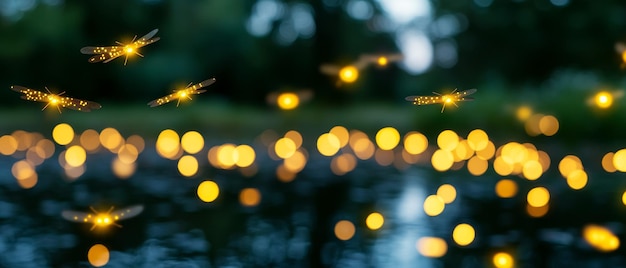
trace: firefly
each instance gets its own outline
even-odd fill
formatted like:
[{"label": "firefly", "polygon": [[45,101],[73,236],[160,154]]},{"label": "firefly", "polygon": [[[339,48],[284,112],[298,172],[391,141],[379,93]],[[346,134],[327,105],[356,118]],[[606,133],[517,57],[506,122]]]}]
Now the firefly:
[{"label": "firefly", "polygon": [[76,211],[66,210],[62,211],[62,217],[69,221],[83,223],[91,223],[92,225],[89,231],[92,231],[97,227],[107,228],[110,224],[121,228],[122,226],[116,222],[118,221],[128,219],[136,216],[140,214],[143,210],[143,205],[135,205],[126,208],[115,210],[113,206],[107,212],[99,212],[92,207],[89,207],[93,213],[85,213]]},{"label": "firefly", "polygon": [[173,93],[163,97],[154,100],[149,102],[148,104],[150,107],[154,107],[162,105],[170,102],[175,99],[177,99],[177,108],[181,100],[182,99],[187,98],[191,100],[191,95],[200,94],[207,91],[200,89],[212,85],[216,80],[215,78],[211,78],[200,83],[193,85],[189,84],[186,88],[176,91]]},{"label": "firefly", "polygon": [[359,59],[359,61],[364,63],[365,64],[369,65],[370,64],[375,64],[380,67],[385,67],[390,63],[399,61],[404,59],[403,55],[401,54],[363,54]]},{"label": "firefly", "polygon": [[71,97],[67,97],[61,96],[66,92],[62,92],[59,94],[52,94],[46,86],[47,93],[39,91],[16,85],[11,86],[11,90],[24,94],[20,98],[30,101],[40,102],[44,102],[48,103],[42,108],[42,111],[46,109],[49,106],[56,106],[60,114],[61,112],[61,108],[66,108],[79,111],[86,112],[97,109],[101,108],[101,105],[95,102],[77,99]]},{"label": "firefly", "polygon": [[463,91],[457,91],[457,88],[451,93],[443,95],[437,92],[433,92],[434,96],[409,96],[404,99],[411,102],[415,105],[424,105],[441,103],[443,105],[441,112],[442,114],[447,104],[451,104],[457,107],[459,106],[455,102],[470,101],[474,98],[468,96],[475,93],[478,90],[474,88]]},{"label": "firefly", "polygon": [[81,48],[80,52],[84,54],[91,55],[96,54],[87,60],[91,63],[95,63],[100,62],[107,63],[111,61],[120,56],[125,55],[124,65],[126,65],[129,56],[136,54],[143,58],[143,55],[138,52],[138,49],[144,46],[151,44],[160,40],[160,37],[154,37],[158,31],[158,29],[155,29],[135,41],[136,35],[129,44],[124,44],[120,42],[116,41],[117,46],[99,47],[92,47],[90,46]]}]

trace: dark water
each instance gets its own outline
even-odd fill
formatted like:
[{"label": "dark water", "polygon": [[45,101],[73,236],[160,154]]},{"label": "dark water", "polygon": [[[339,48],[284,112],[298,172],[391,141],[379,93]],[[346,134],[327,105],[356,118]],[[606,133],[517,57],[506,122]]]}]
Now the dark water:
[{"label": "dark water", "polygon": [[[445,267],[493,267],[491,259],[495,252],[504,251],[512,254],[518,267],[626,267],[626,256],[622,247],[613,252],[602,253],[589,246],[581,236],[584,224],[593,223],[608,227],[622,240],[624,236],[625,209],[620,199],[624,189],[621,174],[609,174],[599,169],[587,170],[590,178],[588,186],[580,191],[570,190],[556,169],[558,159],[553,159],[551,170],[534,183],[512,176],[519,186],[518,196],[510,199],[497,198],[493,187],[500,178],[490,169],[484,176],[472,177],[465,169],[440,173],[425,165],[415,165],[402,169],[380,166],[373,160],[359,161],[356,169],[343,176],[334,175],[329,168],[330,159],[312,153],[306,167],[291,183],[277,181],[275,170],[279,163],[263,154],[264,148],[256,148],[258,171],[253,177],[246,177],[236,170],[219,170],[208,165],[205,151],[197,155],[201,164],[199,174],[187,179],[178,173],[175,161],[164,159],[155,154],[154,143],[148,143],[146,150],[138,157],[136,173],[130,179],[117,179],[111,171],[112,154],[107,151],[88,155],[85,174],[73,181],[67,179],[55,156],[37,167],[39,182],[33,189],[21,189],[11,174],[11,165],[19,159],[3,156],[0,160],[0,208],[0,267],[90,267],[86,254],[93,244],[103,244],[110,250],[110,259],[106,267]],[[123,227],[90,231],[91,224],[72,223],[61,218],[61,210],[88,211],[90,206],[105,212],[111,205],[119,208],[141,203],[145,209],[139,216],[119,222]],[[424,199],[444,183],[455,185],[458,194],[456,200],[447,206],[441,216],[427,217],[422,207]],[[525,192],[539,184],[551,190],[550,210],[543,218],[531,218],[525,211]],[[447,254],[440,258],[425,258],[416,249],[416,241],[423,236],[442,237],[448,244]],[[452,229],[461,222],[470,223],[476,230],[476,239],[468,246],[457,246],[452,239]],[[203,180],[213,180],[220,186],[220,196],[213,203],[204,203],[197,197],[196,188]],[[248,186],[259,189],[263,198],[257,207],[244,207],[238,201],[239,192]],[[332,229],[339,220],[350,220],[356,227],[355,235],[347,241],[337,239]],[[365,219],[374,210],[386,216],[382,229],[372,231],[365,226]]]}]

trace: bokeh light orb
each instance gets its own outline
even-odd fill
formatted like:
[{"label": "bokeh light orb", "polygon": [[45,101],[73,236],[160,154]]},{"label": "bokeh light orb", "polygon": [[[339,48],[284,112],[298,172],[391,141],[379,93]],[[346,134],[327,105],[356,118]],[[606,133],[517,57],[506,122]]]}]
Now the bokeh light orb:
[{"label": "bokeh light orb", "polygon": [[261,194],[259,190],[255,188],[244,188],[240,193],[239,198],[240,202],[243,206],[250,207],[256,206],[260,203],[261,199]]},{"label": "bokeh light orb", "polygon": [[376,230],[380,229],[383,225],[384,223],[384,219],[383,215],[377,212],[373,212],[368,215],[366,219],[366,223],[367,227],[371,230]]},{"label": "bokeh light orb", "polygon": [[496,268],[510,268],[514,267],[514,260],[512,256],[508,253],[504,252],[499,252],[495,254],[494,255],[492,259],[493,263]]},{"label": "bokeh light orb", "polygon": [[178,165],[177,163],[178,170],[180,174],[186,177],[190,177],[196,175],[198,171],[199,164],[197,160],[194,156],[189,155],[185,155],[178,160]]},{"label": "bokeh light orb", "polygon": [[197,194],[200,199],[204,202],[212,202],[218,198],[220,190],[218,184],[212,181],[202,181],[204,182],[200,183],[197,189]]},{"label": "bokeh light orb", "polygon": [[515,181],[508,179],[503,179],[499,181],[498,181],[495,186],[495,191],[498,197],[503,198],[510,198],[514,197],[517,193],[518,189],[517,183]]},{"label": "bokeh light orb", "polygon": [[606,109],[612,106],[614,97],[613,96],[610,92],[604,91],[599,91],[594,97],[594,102],[596,106],[602,109]]},{"label": "bokeh light orb", "polygon": [[181,141],[180,142],[183,150],[188,153],[191,154],[195,154],[201,151],[204,147],[204,139],[202,135],[198,132],[196,131],[188,131],[181,137]]},{"label": "bokeh light orb", "polygon": [[455,149],[459,143],[459,137],[457,133],[451,130],[444,130],[438,135],[437,142],[438,145],[442,150],[451,151]]},{"label": "bokeh light orb", "polygon": [[384,127],[378,131],[375,138],[376,140],[377,145],[383,150],[391,150],[395,148],[398,144],[400,140],[400,136],[399,131],[392,127]]},{"label": "bokeh light orb", "polygon": [[109,262],[110,255],[109,251],[107,247],[101,244],[94,244],[89,250],[87,255],[89,263],[93,266],[96,267],[101,267],[105,265]]},{"label": "bokeh light orb", "polygon": [[459,245],[462,246],[466,246],[470,244],[474,241],[475,237],[475,229],[470,225],[466,223],[461,223],[454,228],[452,236],[453,236],[453,240]]},{"label": "bokeh light orb", "polygon": [[335,224],[334,231],[336,237],[341,240],[345,241],[351,239],[354,235],[356,230],[355,225],[351,222],[347,220],[340,220]]},{"label": "bokeh light orb", "polygon": [[530,190],[527,195],[527,201],[530,206],[537,207],[542,207],[548,204],[550,197],[549,191],[544,187],[539,186],[541,187],[536,187]]},{"label": "bokeh light orb", "polygon": [[285,110],[290,110],[294,109],[299,106],[300,101],[299,97],[297,94],[289,92],[285,92],[278,95],[277,100],[277,104],[280,109]]},{"label": "bokeh light orb", "polygon": [[445,207],[445,203],[443,199],[440,196],[436,195],[429,195],[425,200],[423,204],[423,208],[425,213],[429,216],[436,216],[440,214],[444,211]]},{"label": "bokeh light orb", "polygon": [[339,74],[339,76],[340,80],[346,83],[352,83],[358,79],[359,73],[358,69],[354,66],[350,65],[344,67],[340,69]]},{"label": "bokeh light orb", "polygon": [[439,187],[436,194],[437,196],[441,197],[445,204],[449,204],[453,202],[456,198],[457,194],[456,188],[452,185],[448,184],[444,184],[440,186]]},{"label": "bokeh light orb", "polygon": [[72,127],[68,124],[66,123],[62,123],[57,125],[53,128],[52,134],[53,140],[60,145],[66,145],[70,143],[74,138],[74,131]]},{"label": "bokeh light orb", "polygon": [[438,258],[444,256],[447,252],[448,247],[446,242],[444,239],[436,237],[421,237],[416,243],[416,248],[418,252],[422,255],[426,257],[434,258]]}]

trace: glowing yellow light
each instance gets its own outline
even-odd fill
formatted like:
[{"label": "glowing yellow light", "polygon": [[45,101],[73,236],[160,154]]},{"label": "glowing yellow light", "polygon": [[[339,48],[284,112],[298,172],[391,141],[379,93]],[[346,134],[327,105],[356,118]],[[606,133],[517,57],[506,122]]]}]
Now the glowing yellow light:
[{"label": "glowing yellow light", "polygon": [[375,138],[376,140],[377,145],[383,150],[391,150],[395,148],[398,144],[400,140],[400,135],[398,131],[394,128],[392,127],[384,127],[378,131]]},{"label": "glowing yellow light", "polygon": [[359,73],[358,69],[356,67],[349,65],[351,66],[346,66],[340,69],[339,73],[339,77],[341,81],[348,83],[352,83],[358,79]]},{"label": "glowing yellow light", "polygon": [[136,169],[136,163],[134,162],[127,163],[123,161],[118,157],[117,157],[113,159],[112,164],[112,168],[113,174],[117,177],[121,179],[126,179],[130,177],[135,173]]},{"label": "glowing yellow light", "polygon": [[27,179],[35,175],[36,174],[33,165],[28,162],[24,160],[22,160],[15,162],[12,166],[11,171],[14,177],[18,180],[22,180]]},{"label": "glowing yellow light", "polygon": [[451,152],[446,150],[438,149],[433,154],[431,158],[431,163],[433,167],[434,168],[438,171],[446,171],[451,168],[454,162],[454,158]]},{"label": "glowing yellow light", "polygon": [[543,169],[539,161],[533,160],[528,160],[530,161],[526,161],[523,165],[522,173],[525,178],[529,180],[536,180],[542,175]]},{"label": "glowing yellow light", "polygon": [[422,237],[417,241],[416,246],[417,251],[422,255],[426,257],[434,258],[438,258],[444,256],[447,252],[447,248],[448,248],[447,244],[445,240],[437,237]]},{"label": "glowing yellow light", "polygon": [[436,216],[440,214],[444,211],[445,207],[445,203],[443,199],[440,196],[436,195],[429,195],[425,200],[423,206],[425,213],[429,216]]},{"label": "glowing yellow light", "polygon": [[304,167],[306,164],[307,160],[305,155],[301,150],[297,150],[292,156],[284,160],[284,165],[286,169],[294,173],[300,172]]},{"label": "glowing yellow light", "polygon": [[187,131],[182,137],[180,142],[183,150],[188,153],[191,154],[195,154],[202,150],[204,146],[204,139],[202,135],[198,132],[196,131]]},{"label": "glowing yellow light", "polygon": [[513,180],[507,179],[503,179],[499,181],[498,181],[495,186],[495,191],[497,195],[501,198],[511,198],[515,196],[517,194],[518,188],[517,184]]},{"label": "glowing yellow light", "polygon": [[444,130],[438,135],[437,142],[438,146],[443,150],[449,151],[453,151],[457,146],[459,142],[459,136],[454,131],[450,130]]},{"label": "glowing yellow light", "polygon": [[602,161],[601,161],[603,169],[608,172],[612,173],[617,171],[616,167],[614,166],[613,161],[614,154],[613,152],[609,152],[603,156]]},{"label": "glowing yellow light", "polygon": [[335,224],[334,231],[336,237],[341,240],[345,241],[350,239],[354,236],[355,232],[355,227],[353,223],[347,220],[341,220]]},{"label": "glowing yellow light", "polygon": [[356,159],[353,155],[348,153],[345,153],[334,157],[331,162],[331,169],[335,175],[343,175],[353,170],[356,166]]},{"label": "glowing yellow light", "polygon": [[625,206],[626,204],[626,191],[624,191],[624,193],[622,195],[622,202]]},{"label": "glowing yellow light", "polygon": [[375,153],[376,149],[374,144],[366,137],[365,138],[361,138],[350,144],[353,144],[352,148],[355,154],[359,159],[364,160],[370,159]]},{"label": "glowing yellow light", "polygon": [[577,157],[573,155],[566,155],[559,163],[558,168],[562,176],[566,178],[567,178],[568,174],[575,170],[583,169],[582,163],[580,159]]},{"label": "glowing yellow light", "polygon": [[219,195],[219,187],[215,182],[211,181],[202,181],[204,182],[200,183],[197,189],[197,194],[200,199],[204,202],[213,202]]},{"label": "glowing yellow light", "polygon": [[118,152],[118,156],[119,160],[127,164],[130,164],[136,161],[137,158],[139,153],[138,152],[134,145],[130,144],[126,144],[122,146],[121,146]]},{"label": "glowing yellow light", "polygon": [[14,154],[16,151],[18,146],[18,142],[17,141],[13,136],[9,135],[4,135],[0,137],[0,154],[7,156],[10,155]]},{"label": "glowing yellow light", "polygon": [[301,134],[297,131],[295,130],[291,130],[287,132],[286,132],[284,136],[284,137],[289,139],[293,141],[295,143],[296,147],[296,148],[300,148],[302,144],[303,140],[303,138]]},{"label": "glowing yellow light", "polygon": [[297,94],[289,92],[285,92],[287,93],[281,93],[277,98],[277,104],[280,109],[285,110],[290,110],[294,109],[299,105],[300,101],[299,97]]},{"label": "glowing yellow light", "polygon": [[[180,139],[178,134],[174,130],[168,129],[164,129],[166,130],[161,131],[157,138],[156,145],[157,153],[161,156],[165,158],[171,159],[175,159],[175,158],[179,152],[180,148]],[[102,138],[102,133],[101,136]]]},{"label": "glowing yellow light", "polygon": [[130,135],[126,140],[126,144],[130,144],[134,146],[138,153],[144,152],[143,151],[145,147],[145,142],[143,138],[141,136],[137,135]]},{"label": "glowing yellow light", "polygon": [[339,139],[341,148],[345,147],[348,144],[349,140],[349,132],[345,127],[341,126],[335,126],[328,132],[334,135]]},{"label": "glowing yellow light", "polygon": [[586,172],[584,170],[578,169],[579,170],[575,170],[568,174],[567,179],[567,183],[569,187],[575,190],[577,190],[581,189],[585,187],[588,181],[588,176]]},{"label": "glowing yellow light", "polygon": [[526,106],[520,106],[516,111],[516,115],[517,119],[523,122],[529,119],[529,118],[532,114],[532,110],[530,107]]},{"label": "glowing yellow light", "polygon": [[366,219],[366,223],[367,227],[371,230],[376,230],[380,229],[383,225],[384,223],[384,219],[383,215],[377,212],[373,212],[368,215]]},{"label": "glowing yellow light", "polygon": [[239,198],[241,205],[249,207],[256,206],[260,203],[261,199],[261,194],[259,190],[255,188],[244,188],[240,193]]},{"label": "glowing yellow light", "polygon": [[325,156],[332,156],[338,152],[341,144],[340,141],[334,134],[330,133],[325,133],[321,135],[320,135],[318,139],[317,140],[317,148],[320,153],[321,154]]},{"label": "glowing yellow light", "polygon": [[609,92],[605,91],[601,91],[596,94],[594,98],[595,103],[599,108],[606,109],[610,107],[613,103],[613,99],[614,99],[613,95]]},{"label": "glowing yellow light", "polygon": [[87,129],[81,134],[79,140],[80,144],[86,151],[91,152],[95,152],[100,146],[99,133],[96,131],[92,129]]},{"label": "glowing yellow light", "polygon": [[456,198],[457,194],[455,187],[449,184],[442,184],[438,189],[436,195],[440,197],[443,200],[445,204],[449,204],[453,202]]},{"label": "glowing yellow light", "polygon": [[64,123],[62,123],[55,126],[52,132],[52,134],[54,141],[58,143],[60,145],[66,145],[70,143],[74,138],[74,131],[72,127],[68,124]]},{"label": "glowing yellow light", "polygon": [[489,139],[487,134],[484,130],[480,129],[475,129],[470,132],[467,139],[468,143],[468,144],[473,150],[478,151],[484,150],[488,145],[489,143]]},{"label": "glowing yellow light", "polygon": [[110,254],[109,256],[109,251],[107,247],[101,244],[95,244],[89,249],[88,254],[88,260],[91,265],[95,267],[100,267],[105,265],[109,262]]},{"label": "glowing yellow light", "polygon": [[530,206],[537,207],[542,207],[547,205],[550,199],[550,195],[548,190],[544,187],[535,187],[528,192],[527,197],[527,201]]},{"label": "glowing yellow light", "polygon": [[527,204],[526,207],[526,211],[528,215],[535,218],[539,218],[545,216],[549,210],[549,205],[547,204],[543,206],[539,207],[535,207],[529,204]]},{"label": "glowing yellow light", "polygon": [[461,223],[456,226],[453,231],[453,239],[458,245],[462,246],[466,246],[473,242],[475,238],[475,229],[470,225],[465,223]]},{"label": "glowing yellow light", "polygon": [[247,145],[240,145],[236,147],[235,148],[234,154],[238,155],[237,156],[237,159],[235,163],[238,167],[248,167],[254,163],[256,155],[254,150],[251,146]]},{"label": "glowing yellow light", "polygon": [[548,116],[543,116],[539,121],[539,128],[540,132],[546,136],[552,136],[558,132],[559,127],[559,123],[556,117],[555,117],[551,115],[546,115]]},{"label": "glowing yellow light", "polygon": [[65,160],[68,165],[73,167],[77,167],[82,165],[85,163],[86,157],[86,152],[82,147],[78,145],[74,145],[67,149],[65,155]]},{"label": "glowing yellow light", "polygon": [[493,164],[494,171],[499,175],[502,176],[506,176],[510,175],[513,171],[513,165],[507,162],[501,157],[496,157]]},{"label": "glowing yellow light", "polygon": [[626,149],[619,149],[613,156],[613,165],[618,171],[622,172],[626,172]]},{"label": "glowing yellow light", "polygon": [[294,180],[296,176],[296,172],[291,171],[284,166],[286,165],[280,165],[277,167],[276,174],[277,178],[282,182],[286,182],[284,183],[290,182]]},{"label": "glowing yellow light", "polygon": [[613,251],[619,248],[620,242],[619,238],[613,234],[613,232],[607,228],[599,225],[590,224],[585,226],[583,230],[583,236],[588,243],[593,247],[600,251],[607,252]]},{"label": "glowing yellow light", "polygon": [[297,148],[295,142],[292,140],[288,138],[282,138],[278,140],[277,140],[274,147],[275,152],[277,156],[283,159],[285,159],[291,157],[295,152]]},{"label": "glowing yellow light", "polygon": [[541,114],[533,114],[525,121],[525,125],[524,125],[526,133],[530,136],[537,136],[542,133],[542,132],[539,127],[539,123],[541,119],[545,115]]},{"label": "glowing yellow light", "polygon": [[377,64],[380,66],[386,66],[388,64],[388,60],[387,57],[383,56],[379,56],[377,60]]},{"label": "glowing yellow light", "polygon": [[99,138],[101,145],[112,152],[116,152],[119,148],[124,142],[124,140],[121,135],[116,129],[112,128],[104,128],[100,133],[100,134]]},{"label": "glowing yellow light", "polygon": [[427,137],[423,134],[418,132],[412,131],[413,132],[409,132],[405,135],[404,142],[404,149],[409,153],[415,155],[420,154],[426,150],[428,146],[428,142]]},{"label": "glowing yellow light", "polygon": [[512,256],[508,253],[504,252],[499,252],[493,255],[493,263],[496,268],[510,268],[514,267],[514,260]]},{"label": "glowing yellow light", "polygon": [[488,167],[488,162],[476,156],[472,156],[467,163],[467,168],[470,173],[471,174],[475,176],[480,176],[484,174],[487,171]]},{"label": "glowing yellow light", "polygon": [[490,140],[489,142],[488,140],[487,145],[483,150],[476,151],[476,156],[484,160],[490,160],[495,154],[496,148],[495,150],[495,146]]},{"label": "glowing yellow light", "polygon": [[236,150],[236,146],[233,144],[228,143],[222,145],[218,147],[216,152],[218,164],[218,168],[219,167],[226,169],[233,167],[237,162],[239,160],[239,156],[237,151]]},{"label": "glowing yellow light", "polygon": [[198,171],[198,163],[197,159],[193,156],[189,155],[185,155],[179,159],[177,167],[182,176],[189,177],[194,176]]}]

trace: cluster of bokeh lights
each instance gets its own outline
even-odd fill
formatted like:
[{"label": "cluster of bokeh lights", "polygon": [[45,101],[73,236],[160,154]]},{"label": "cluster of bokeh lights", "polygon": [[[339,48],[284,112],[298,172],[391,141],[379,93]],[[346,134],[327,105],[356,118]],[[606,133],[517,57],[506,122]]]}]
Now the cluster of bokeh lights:
[{"label": "cluster of bokeh lights", "polygon": [[[457,171],[466,168],[468,173],[474,176],[483,176],[490,169],[500,177],[494,188],[494,195],[503,199],[509,199],[519,195],[518,179],[532,181],[532,187],[525,193],[526,213],[533,218],[543,217],[549,210],[551,195],[547,186],[537,183],[551,166],[550,156],[531,143],[506,142],[498,147],[483,129],[472,130],[464,137],[450,129],[441,131],[432,145],[423,133],[411,130],[403,135],[396,128],[389,126],[379,129],[372,139],[364,131],[336,126],[312,139],[315,149],[307,149],[302,145],[308,144],[300,132],[291,129],[280,136],[271,130],[261,133],[253,144],[238,144],[230,143],[207,145],[205,136],[195,129],[180,133],[172,129],[161,130],[154,142],[154,149],[160,157],[174,161],[181,177],[192,179],[205,176],[207,163],[214,169],[237,170],[247,177],[253,177],[258,171],[258,158],[267,156],[276,165],[276,178],[285,184],[296,179],[299,172],[305,169],[312,153],[329,160],[329,168],[338,177],[353,171],[360,161],[372,161],[382,166],[391,166],[403,170],[413,165],[430,166],[437,172]],[[68,181],[79,179],[86,170],[87,157],[99,153],[112,154],[111,169],[113,175],[121,179],[131,178],[136,171],[138,159],[146,146],[145,139],[139,135],[123,136],[114,127],[100,130],[87,129],[78,133],[68,123],[60,123],[53,128],[50,139],[41,134],[18,130],[9,135],[0,136],[0,154],[18,159],[12,166],[11,171],[18,184],[26,190],[37,185],[37,167],[56,154]],[[449,240],[461,248],[470,245],[481,233],[468,222],[460,222],[450,231],[450,237],[423,236],[416,241],[416,250],[425,257],[438,258],[447,255]],[[444,183],[422,201],[425,216],[436,217],[445,213],[446,207],[457,199],[458,190],[452,183]],[[571,190],[582,190],[587,185],[589,177],[580,158],[574,155],[567,155],[558,162],[558,170]],[[601,251],[614,251],[621,242],[608,228],[597,225],[584,226],[584,238],[590,246]],[[606,172],[626,172],[626,148],[604,154],[601,163]],[[214,202],[220,198],[220,185],[211,179],[202,179],[197,186],[197,198],[202,202]],[[334,234],[338,240],[351,240],[359,231],[362,224],[341,218],[334,224]],[[242,207],[254,207],[263,204],[263,193],[259,188],[245,187],[240,190],[238,197]],[[360,220],[371,232],[386,228],[384,212],[373,211]],[[539,115],[538,122],[539,132],[547,136],[554,135],[558,129],[558,120],[552,115]],[[88,255],[89,261],[95,266],[108,262],[108,248],[94,244]],[[512,254],[502,251],[493,254],[493,266],[498,267],[513,267],[515,262]],[[526,125],[536,114],[528,112],[523,121]],[[626,191],[622,201],[626,206]],[[520,108],[518,115],[527,113]]]}]

